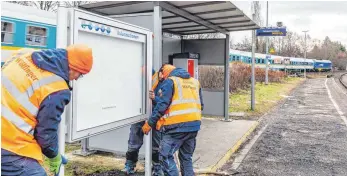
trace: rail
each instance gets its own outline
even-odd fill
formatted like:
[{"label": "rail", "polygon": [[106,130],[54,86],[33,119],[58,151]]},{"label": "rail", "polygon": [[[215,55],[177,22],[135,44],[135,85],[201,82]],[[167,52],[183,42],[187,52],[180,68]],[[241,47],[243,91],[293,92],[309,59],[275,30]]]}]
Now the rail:
[{"label": "rail", "polygon": [[343,81],[342,77],[343,78],[345,75],[347,78],[347,73],[343,73],[343,75],[342,73],[339,79],[340,83],[347,89],[347,83]]}]

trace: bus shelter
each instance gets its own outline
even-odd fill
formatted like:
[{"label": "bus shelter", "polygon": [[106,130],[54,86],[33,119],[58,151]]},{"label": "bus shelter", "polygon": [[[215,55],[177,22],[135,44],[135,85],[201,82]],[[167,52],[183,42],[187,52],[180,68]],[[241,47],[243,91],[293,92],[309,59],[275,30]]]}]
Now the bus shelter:
[{"label": "bus shelter", "polygon": [[[250,30],[254,30],[260,28],[257,24],[248,17],[230,1],[103,1],[79,6],[80,9],[146,28],[153,32],[153,69],[158,70],[163,63],[168,63],[169,55],[175,53],[192,52],[200,54],[199,65],[211,65],[224,67],[224,90],[203,90],[204,100],[205,105],[203,115],[223,116],[227,120],[229,117],[229,60],[229,36],[231,32]],[[87,149],[125,153],[127,149],[127,143],[129,132],[129,127],[109,132],[84,140],[82,148]],[[151,135],[148,135],[145,142],[146,150],[145,154],[146,158],[146,175],[150,175],[151,149]],[[208,34],[210,33],[218,33],[223,37],[208,39],[192,39],[189,36],[200,34]],[[173,35],[163,35],[165,32]],[[111,138],[116,140],[108,140]]]}]

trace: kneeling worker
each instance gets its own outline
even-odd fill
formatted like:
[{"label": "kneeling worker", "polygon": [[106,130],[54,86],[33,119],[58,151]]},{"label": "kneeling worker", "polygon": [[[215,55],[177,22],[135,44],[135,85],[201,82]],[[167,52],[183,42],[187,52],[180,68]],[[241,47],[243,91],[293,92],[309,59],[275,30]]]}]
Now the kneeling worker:
[{"label": "kneeling worker", "polygon": [[176,68],[172,65],[166,64],[159,71],[159,77],[164,80],[161,85],[160,90],[161,94],[148,121],[145,124],[142,129],[146,135],[153,127],[162,132],[162,139],[160,145],[160,161],[162,169],[165,175],[172,176],[178,176],[179,172],[174,161],[174,153],[179,149],[179,156],[181,172],[182,176],[190,176],[194,175],[192,159],[196,144],[196,137],[201,125],[201,112],[203,108],[203,103],[201,89],[199,81],[191,77],[187,71],[181,68]]},{"label": "kneeling worker", "polygon": [[47,174],[42,166],[43,162],[43,158],[42,154],[48,158],[50,170],[57,175],[61,165],[67,162],[65,158],[59,153],[58,148],[63,146],[58,146],[58,136],[57,132],[58,128],[64,108],[70,101],[71,94],[69,84],[69,80],[76,80],[85,74],[89,73],[92,67],[93,63],[92,49],[84,45],[72,45],[64,49],[52,49],[26,52],[19,55],[15,55],[5,63],[2,69],[2,83],[1,116],[2,120],[1,127],[1,175],[8,176],[46,176]]},{"label": "kneeling worker", "polygon": [[[126,172],[126,174],[130,175],[135,173],[135,169],[138,158],[139,151],[141,147],[143,144],[143,140],[144,134],[142,131],[142,126],[143,126],[145,122],[143,121],[144,122],[139,122],[132,125],[131,125],[128,143],[128,150],[126,154],[126,160],[125,167],[122,172]],[[152,153],[153,171],[152,175],[155,176],[159,176],[163,175],[160,165],[159,160],[159,146],[161,138],[161,134],[158,130],[153,130],[152,141]],[[153,70],[152,71],[152,89],[150,92],[150,96],[149,96],[152,101],[152,107],[155,107],[156,102],[158,98],[154,95],[157,94],[160,87],[160,83],[159,74]]]}]

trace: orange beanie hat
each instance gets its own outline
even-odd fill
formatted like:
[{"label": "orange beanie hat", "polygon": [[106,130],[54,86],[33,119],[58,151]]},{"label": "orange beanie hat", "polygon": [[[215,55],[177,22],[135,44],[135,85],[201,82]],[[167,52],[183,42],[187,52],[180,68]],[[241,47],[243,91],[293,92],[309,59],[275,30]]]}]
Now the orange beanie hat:
[{"label": "orange beanie hat", "polygon": [[92,49],[86,45],[80,44],[75,44],[67,47],[67,54],[69,66],[69,68],[79,72],[83,74],[85,74],[89,73],[92,68],[93,62],[93,60]]},{"label": "orange beanie hat", "polygon": [[166,64],[162,66],[161,71],[163,75],[164,78],[166,79],[170,74],[176,67],[172,65],[168,64]]}]

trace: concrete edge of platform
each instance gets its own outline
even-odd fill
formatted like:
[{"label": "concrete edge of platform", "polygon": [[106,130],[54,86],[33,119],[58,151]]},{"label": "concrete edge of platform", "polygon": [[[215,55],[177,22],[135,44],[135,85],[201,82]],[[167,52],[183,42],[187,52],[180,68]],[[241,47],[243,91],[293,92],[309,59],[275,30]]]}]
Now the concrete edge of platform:
[{"label": "concrete edge of platform", "polygon": [[[196,172],[198,172],[202,173],[215,172],[227,162],[234,153],[238,151],[242,144],[247,141],[248,135],[249,137],[256,128],[257,128],[260,123],[257,121],[255,121],[255,124],[251,126],[247,132],[229,149],[224,155],[215,165],[211,166],[206,169],[200,170]],[[207,175],[206,173],[205,175]]]}]

